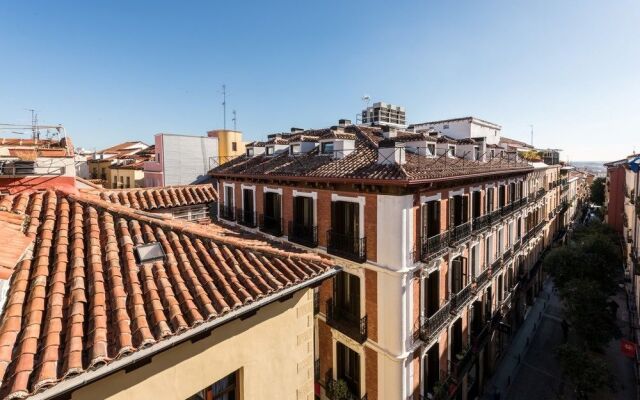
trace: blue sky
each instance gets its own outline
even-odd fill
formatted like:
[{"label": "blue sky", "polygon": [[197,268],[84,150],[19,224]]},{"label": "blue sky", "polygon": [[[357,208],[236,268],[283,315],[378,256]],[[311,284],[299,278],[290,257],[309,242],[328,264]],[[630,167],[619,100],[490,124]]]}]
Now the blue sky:
[{"label": "blue sky", "polygon": [[146,2],[0,1],[0,123],[30,123],[28,108],[38,109],[41,122],[64,124],[77,145],[99,149],[120,141],[135,139],[151,142],[154,132],[204,134],[207,130],[223,127],[220,86],[225,82],[229,91],[227,125],[231,126],[230,109],[238,110],[238,127],[250,140],[295,127],[325,127],[336,123],[339,118],[353,118],[362,107],[362,95],[405,106],[410,123],[471,115],[503,125],[503,135],[528,141],[530,124],[534,125],[536,145],[564,148],[572,160],[612,160],[640,149],[640,4],[633,0],[519,1],[326,1]]}]

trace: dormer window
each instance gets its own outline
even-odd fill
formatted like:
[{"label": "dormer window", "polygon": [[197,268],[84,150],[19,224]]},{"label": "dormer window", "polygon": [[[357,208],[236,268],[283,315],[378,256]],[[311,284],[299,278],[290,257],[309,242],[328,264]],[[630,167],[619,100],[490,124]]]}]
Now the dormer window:
[{"label": "dormer window", "polygon": [[332,142],[325,142],[321,144],[321,153],[323,154],[327,154],[332,155],[334,152],[334,143]]},{"label": "dormer window", "polygon": [[435,144],[427,144],[427,149],[429,153],[429,155],[435,155],[436,151],[436,147]]},{"label": "dormer window", "polygon": [[448,155],[452,157],[455,155],[455,145],[449,145],[448,148]]},{"label": "dormer window", "polygon": [[266,155],[269,156],[273,155],[274,153],[274,146],[267,146],[266,149]]},{"label": "dormer window", "polygon": [[295,154],[300,154],[301,150],[301,145],[299,144],[293,144],[291,145],[290,146],[290,154],[294,155]]},{"label": "dormer window", "polygon": [[254,155],[254,149],[252,148],[247,148],[246,151],[246,155],[249,157],[253,157]]}]

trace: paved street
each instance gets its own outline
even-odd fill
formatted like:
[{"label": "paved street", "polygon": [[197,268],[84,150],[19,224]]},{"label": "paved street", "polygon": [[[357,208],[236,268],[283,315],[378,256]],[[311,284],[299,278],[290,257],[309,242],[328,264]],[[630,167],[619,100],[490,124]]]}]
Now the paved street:
[{"label": "paved street", "polygon": [[[552,292],[552,283],[548,280],[530,315],[514,339],[513,344],[500,365],[489,386],[490,391],[485,398],[490,399],[497,389],[503,398],[516,400],[563,399],[575,399],[573,386],[568,382],[563,383],[561,369],[553,350],[562,343],[562,334],[561,323],[562,319],[561,306],[558,296]],[[625,400],[636,399],[636,387],[634,383],[633,361],[623,356],[620,351],[620,339],[611,341],[606,350],[606,356],[615,379],[612,385],[615,389],[613,393],[607,388],[591,396],[592,400],[608,399]],[[623,335],[628,334],[628,320],[624,293],[621,289],[614,299],[619,303],[618,320]],[[538,312],[543,309],[542,315]]]}]

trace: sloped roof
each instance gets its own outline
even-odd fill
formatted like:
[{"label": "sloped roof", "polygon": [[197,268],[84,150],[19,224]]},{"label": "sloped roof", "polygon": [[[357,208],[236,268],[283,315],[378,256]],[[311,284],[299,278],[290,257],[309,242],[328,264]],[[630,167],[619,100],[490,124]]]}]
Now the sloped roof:
[{"label": "sloped roof", "polygon": [[[86,373],[100,374],[100,367],[124,360],[140,351],[159,351],[167,346],[164,341],[170,339],[186,340],[202,326],[208,326],[233,311],[239,311],[290,288],[302,287],[305,283],[334,272],[333,265],[327,257],[301,251],[284,244],[277,246],[262,239],[216,226],[204,227],[184,221],[166,220],[85,194],[71,194],[49,191],[0,197],[0,204],[13,214],[31,217],[24,231],[33,241],[33,252],[15,267],[0,325],[0,399],[20,398],[49,389],[64,380],[83,385]],[[135,246],[158,242],[167,256],[162,260],[137,265],[134,253]]]},{"label": "sloped roof", "polygon": [[[407,152],[405,165],[377,163],[378,145],[384,138],[381,130],[377,128],[352,125],[344,128],[349,138],[355,138],[355,151],[343,158],[335,158],[320,154],[318,148],[306,153],[293,155],[286,152],[275,155],[240,156],[211,170],[209,174],[215,177],[285,177],[293,179],[310,179],[321,180],[328,179],[366,181],[379,181],[411,183],[412,181],[431,180],[453,177],[464,177],[469,175],[527,171],[533,169],[525,161],[506,157],[497,157],[485,162],[445,157],[431,158]],[[455,143],[454,139],[446,138],[445,141],[450,140]]]},{"label": "sloped roof", "polygon": [[201,204],[207,204],[217,200],[217,190],[210,184],[202,184],[200,185],[189,185],[175,186],[123,189],[103,190],[93,193],[99,195],[101,199],[117,204],[123,205],[138,210],[151,210]]}]

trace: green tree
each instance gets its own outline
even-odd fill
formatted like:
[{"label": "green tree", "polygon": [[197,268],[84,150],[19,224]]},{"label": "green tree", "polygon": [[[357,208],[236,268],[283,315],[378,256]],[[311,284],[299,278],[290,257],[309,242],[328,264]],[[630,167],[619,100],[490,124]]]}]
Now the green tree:
[{"label": "green tree", "polygon": [[595,178],[591,185],[591,202],[597,205],[603,206],[605,199],[605,178]]},{"label": "green tree", "polygon": [[592,393],[603,387],[611,382],[613,378],[605,362],[591,354],[573,346],[569,345],[562,345],[558,350],[558,356],[563,370],[566,375],[576,387],[579,399],[584,399],[588,393]]}]

